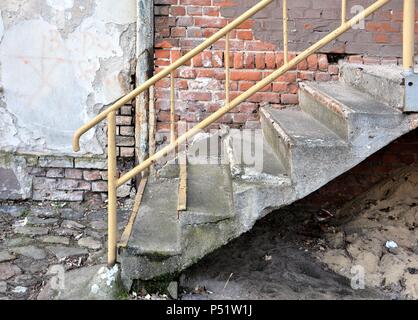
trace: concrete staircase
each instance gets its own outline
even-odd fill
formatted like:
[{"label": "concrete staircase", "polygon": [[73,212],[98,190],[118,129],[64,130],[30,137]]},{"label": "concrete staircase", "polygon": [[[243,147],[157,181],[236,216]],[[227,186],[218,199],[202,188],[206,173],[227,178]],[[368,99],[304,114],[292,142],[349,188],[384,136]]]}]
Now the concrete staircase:
[{"label": "concrete staircase", "polygon": [[[128,246],[120,252],[123,283],[128,288],[135,279],[147,280],[178,272],[250,229],[257,220],[276,209],[305,197],[356,165],[392,141],[417,127],[418,116],[402,113],[404,85],[401,68],[395,67],[354,65],[346,64],[341,66],[340,81],[323,83],[307,82],[300,83],[300,105],[279,110],[268,106],[260,108],[262,130],[250,132],[224,129],[211,136],[201,135],[189,147],[187,211],[177,214],[178,184],[178,166],[174,159],[161,170],[158,178],[151,179],[147,186]],[[252,150],[249,157],[245,150]],[[209,145],[211,150],[205,152]]]}]

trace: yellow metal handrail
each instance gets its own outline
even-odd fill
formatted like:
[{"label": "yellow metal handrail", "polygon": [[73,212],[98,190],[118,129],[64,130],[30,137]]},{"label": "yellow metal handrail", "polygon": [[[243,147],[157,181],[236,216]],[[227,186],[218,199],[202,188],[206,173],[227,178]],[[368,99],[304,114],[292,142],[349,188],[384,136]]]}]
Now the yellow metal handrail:
[{"label": "yellow metal handrail", "polygon": [[[341,26],[292,59],[288,62],[288,22],[287,1],[283,0],[283,15],[284,49],[285,61],[284,65],[230,102],[229,95],[229,70],[230,66],[229,47],[229,35],[231,31],[240,25],[246,20],[270,4],[274,0],[263,0],[195,48],[128,94],[76,131],[73,140],[73,149],[78,152],[80,148],[79,141],[82,135],[107,117],[108,121],[108,165],[109,175],[108,184],[109,191],[108,203],[108,264],[113,265],[116,261],[117,222],[116,213],[116,189],[148,168],[154,163],[176,149],[180,145],[219,119],[238,105],[288,71],[295,67],[302,61],[319,50],[358,23],[392,0],[377,0],[362,12],[347,21],[346,16],[346,0],[342,0],[342,16]],[[119,178],[117,178],[116,161],[116,146],[115,142],[116,128],[116,111],[137,96],[168,75],[171,75],[170,113],[171,123],[171,143],[147,159]],[[174,134],[174,71],[220,39],[226,35],[225,52],[226,81],[225,86],[226,97],[224,106],[175,140]],[[411,12],[415,14],[415,0],[404,0],[404,69],[412,69],[414,62],[414,39],[415,17]]]}]

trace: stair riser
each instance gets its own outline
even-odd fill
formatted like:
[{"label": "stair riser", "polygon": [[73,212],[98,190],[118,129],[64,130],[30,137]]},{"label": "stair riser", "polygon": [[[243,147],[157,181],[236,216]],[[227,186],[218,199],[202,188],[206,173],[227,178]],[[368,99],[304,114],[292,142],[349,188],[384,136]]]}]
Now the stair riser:
[{"label": "stair riser", "polygon": [[279,126],[270,118],[268,113],[260,112],[261,116],[260,119],[263,132],[265,138],[267,142],[271,147],[282,164],[287,174],[291,176],[292,169],[291,156],[291,142],[283,137],[286,137],[284,133],[282,135],[279,133],[281,130]]},{"label": "stair riser", "polygon": [[315,140],[307,144],[301,145],[293,144],[277,123],[270,119],[268,112],[261,112],[261,120],[262,126],[266,139],[282,162],[293,182],[297,183],[296,190],[298,194],[304,194],[310,190],[316,189],[331,180],[339,174],[334,168],[338,168],[343,161],[347,154],[347,146],[319,146]]},{"label": "stair riser", "polygon": [[341,169],[347,161],[347,154],[348,148],[339,146],[319,147],[313,146],[302,146],[292,149],[292,165],[293,169],[292,176],[292,180],[298,184],[295,187],[299,197],[303,197],[311,192],[318,189],[336,177],[341,173]]},{"label": "stair riser", "polygon": [[345,140],[349,140],[349,126],[347,117],[346,117],[338,104],[331,101],[319,95],[315,95],[315,93],[307,92],[302,85],[299,91],[299,99],[302,110],[310,115],[315,119],[320,122],[339,136]]},{"label": "stair riser", "polygon": [[[404,96],[405,90],[401,73],[399,71],[399,76],[385,77],[377,73],[367,72],[360,66],[355,66],[346,64],[341,67],[341,80],[359,90],[368,93],[376,99],[398,110],[403,110],[404,104]],[[381,66],[375,66],[378,68]]]}]

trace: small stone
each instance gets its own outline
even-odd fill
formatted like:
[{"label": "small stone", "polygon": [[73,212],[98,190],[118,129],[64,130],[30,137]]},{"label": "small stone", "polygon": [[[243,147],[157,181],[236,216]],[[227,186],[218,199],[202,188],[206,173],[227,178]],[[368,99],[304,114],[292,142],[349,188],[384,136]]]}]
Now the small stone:
[{"label": "small stone", "polygon": [[91,228],[97,230],[106,230],[107,228],[107,223],[104,221],[92,221],[90,224]]},{"label": "small stone", "polygon": [[6,251],[1,251],[0,254],[0,263],[5,262],[12,261],[12,260],[16,259],[16,257],[8,252]]},{"label": "small stone", "polygon": [[23,247],[19,247],[10,249],[15,253],[18,254],[37,260],[41,260],[46,258],[46,252],[42,249],[38,248],[34,246],[27,246]]},{"label": "small stone", "polygon": [[0,281],[0,293],[5,293],[7,290],[7,283],[2,281],[1,283]]},{"label": "small stone", "polygon": [[12,284],[16,286],[31,286],[35,285],[41,281],[36,278],[28,274],[20,274],[22,275],[18,275],[8,284]]},{"label": "small stone", "polygon": [[97,250],[101,249],[102,245],[100,241],[98,241],[91,237],[85,237],[87,238],[82,238],[79,240],[78,241],[78,245],[83,246],[81,247],[86,247],[93,250]]},{"label": "small stone", "polygon": [[50,225],[54,224],[58,222],[58,219],[54,218],[40,218],[35,216],[31,216],[29,217],[28,218],[28,224],[31,225]]},{"label": "small stone", "polygon": [[335,233],[331,233],[326,235],[326,239],[330,248],[335,249],[340,249],[344,248],[344,244],[345,244],[344,240],[344,236],[343,232],[337,232]]},{"label": "small stone", "polygon": [[70,208],[62,208],[60,212],[62,218],[64,219],[77,220],[83,218],[83,213],[81,212],[76,211]]},{"label": "small stone", "polygon": [[21,269],[15,265],[11,263],[1,263],[0,266],[0,281],[9,279],[12,277],[21,273]]},{"label": "small stone", "polygon": [[31,211],[32,214],[40,218],[51,218],[56,216],[56,212],[53,211],[55,210],[48,208],[32,208]]},{"label": "small stone", "polygon": [[120,198],[124,198],[129,196],[130,194],[131,187],[128,185],[126,184],[117,189],[117,197]]},{"label": "small stone", "polygon": [[70,220],[64,220],[61,225],[61,227],[65,228],[74,229],[84,229],[85,227],[85,226],[77,222]]},{"label": "small stone", "polygon": [[80,233],[78,232],[80,231],[66,228],[60,228],[56,230],[55,231],[55,232],[58,236],[73,237],[77,236]]},{"label": "small stone", "polygon": [[15,287],[12,292],[15,293],[21,294],[26,293],[27,289],[26,287],[18,286],[19,287]]},{"label": "small stone", "polygon": [[8,247],[17,247],[24,246],[30,244],[34,241],[32,238],[24,237],[20,237],[18,238],[8,239],[5,244],[7,248]]},{"label": "small stone", "polygon": [[42,272],[47,268],[48,264],[49,263],[47,259],[39,260],[35,260],[31,258],[23,256],[20,256],[19,259],[16,259],[15,262],[16,265],[27,274],[33,274],[37,273]]},{"label": "small stone", "polygon": [[69,241],[70,242],[68,238],[59,236],[46,236],[41,239],[42,242],[47,243],[58,244],[69,245]]},{"label": "small stone", "polygon": [[86,249],[74,247],[53,246],[49,246],[45,248],[56,256],[59,259],[61,259],[74,256],[78,256],[88,254],[88,252]]},{"label": "small stone", "polygon": [[47,235],[49,230],[47,228],[41,227],[31,227],[26,226],[22,227],[19,227],[15,228],[14,232],[18,234],[20,234],[32,236]]},{"label": "small stone", "polygon": [[27,208],[18,206],[9,206],[5,205],[7,206],[0,206],[0,214],[10,215],[11,216],[17,218],[22,216],[26,214],[27,212]]},{"label": "small stone", "polygon": [[177,300],[178,298],[178,283],[174,281],[172,282],[170,282],[167,288],[167,291],[171,298]]}]

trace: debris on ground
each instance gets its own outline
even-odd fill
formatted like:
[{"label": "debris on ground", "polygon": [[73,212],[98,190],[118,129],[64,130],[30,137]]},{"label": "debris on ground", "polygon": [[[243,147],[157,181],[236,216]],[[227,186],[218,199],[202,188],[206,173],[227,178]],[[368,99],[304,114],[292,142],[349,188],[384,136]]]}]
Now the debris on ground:
[{"label": "debris on ground", "polygon": [[326,235],[328,249],[318,253],[318,258],[332,270],[350,279],[353,277],[352,268],[359,266],[363,268],[365,284],[370,287],[379,288],[389,293],[395,297],[404,298],[418,299],[418,275],[414,272],[418,267],[418,169],[414,166],[402,171],[399,175],[376,186],[367,193],[345,205],[337,214],[338,218],[335,224],[339,234],[344,235],[335,240],[335,234]]}]

